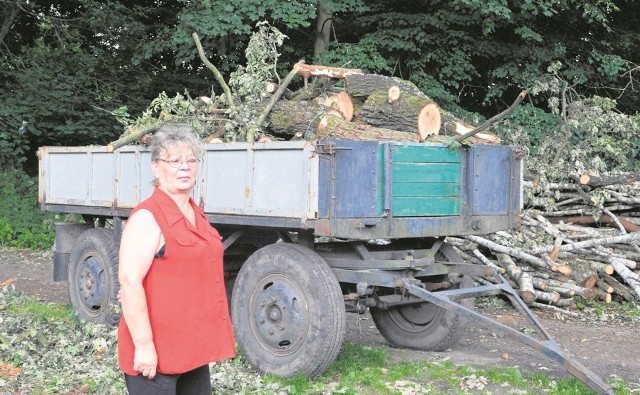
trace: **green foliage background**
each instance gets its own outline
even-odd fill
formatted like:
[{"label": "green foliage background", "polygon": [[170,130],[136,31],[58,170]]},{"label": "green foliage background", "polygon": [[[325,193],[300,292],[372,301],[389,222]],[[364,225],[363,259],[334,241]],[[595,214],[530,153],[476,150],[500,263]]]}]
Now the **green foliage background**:
[{"label": "green foliage background", "polygon": [[[191,33],[198,32],[208,58],[223,74],[224,80],[242,85],[242,70],[266,71],[252,62],[249,42],[264,20],[284,35],[275,53],[276,67],[264,76],[282,77],[302,58],[308,62],[351,68],[408,79],[445,109],[475,125],[505,109],[523,89],[529,92],[525,103],[495,130],[509,143],[523,145],[531,155],[526,164],[551,180],[587,169],[599,172],[638,170],[640,154],[637,110],[640,104],[637,86],[640,40],[639,9],[633,0],[498,0],[366,1],[362,0],[281,2],[274,0],[164,0],[160,1],[86,0],[52,1],[0,0],[0,165],[3,171],[20,171],[32,177],[37,173],[36,148],[46,145],[104,145],[124,133],[124,120],[139,117],[162,92],[168,97],[220,96],[222,89],[198,57]],[[9,190],[30,191],[29,199],[35,200],[33,183],[21,175],[2,182],[13,184]],[[313,52],[317,26],[330,29],[330,40],[323,52]],[[321,3],[331,11],[330,21],[316,21]],[[2,218],[15,218],[13,205],[3,204]],[[299,77],[291,86],[292,90],[304,83]],[[251,108],[236,115],[250,118]],[[11,201],[11,196],[3,191],[2,201]]]}]

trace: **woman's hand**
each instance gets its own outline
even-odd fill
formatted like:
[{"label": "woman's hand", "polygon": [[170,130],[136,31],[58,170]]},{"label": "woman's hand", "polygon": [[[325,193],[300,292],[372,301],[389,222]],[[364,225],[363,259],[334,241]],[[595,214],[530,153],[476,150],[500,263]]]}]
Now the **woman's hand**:
[{"label": "woman's hand", "polygon": [[154,346],[152,345],[140,347],[136,347],[135,351],[133,368],[149,379],[153,379],[156,375],[157,363],[157,354]]}]

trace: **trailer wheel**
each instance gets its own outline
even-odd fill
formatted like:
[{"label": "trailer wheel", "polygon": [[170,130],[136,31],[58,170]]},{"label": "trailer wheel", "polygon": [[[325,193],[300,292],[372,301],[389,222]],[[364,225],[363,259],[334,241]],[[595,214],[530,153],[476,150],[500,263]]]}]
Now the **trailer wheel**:
[{"label": "trailer wheel", "polygon": [[[464,333],[468,319],[438,306],[427,302],[423,303],[398,306],[386,310],[374,307],[370,309],[373,321],[381,335],[394,346],[431,351],[443,351],[456,344]],[[436,260],[461,262],[462,258],[448,244],[443,244],[436,254]],[[456,287],[469,287],[473,284],[470,276],[464,276]],[[466,298],[461,302],[465,307],[472,308],[475,302],[473,298]]]},{"label": "trailer wheel", "polygon": [[261,248],[249,257],[238,273],[232,295],[232,319],[238,344],[243,355],[257,371],[287,378],[299,374],[315,377],[323,373],[337,357],[343,341],[345,328],[345,310],[341,291],[337,280],[326,262],[313,250],[292,243],[278,243]]},{"label": "trailer wheel", "polygon": [[116,327],[120,318],[120,311],[117,296],[119,285],[117,274],[118,270],[118,249],[114,241],[113,231],[103,228],[92,228],[83,232],[78,238],[73,249],[71,250],[68,274],[69,294],[71,303],[81,319],[98,324],[103,324],[109,327]]}]

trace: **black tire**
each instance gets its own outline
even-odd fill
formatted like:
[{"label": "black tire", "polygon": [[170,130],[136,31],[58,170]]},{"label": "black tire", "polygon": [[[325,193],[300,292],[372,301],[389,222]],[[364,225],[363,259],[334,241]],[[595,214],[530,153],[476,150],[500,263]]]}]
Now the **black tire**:
[{"label": "black tire", "polygon": [[117,326],[120,318],[120,308],[117,296],[119,287],[118,274],[118,249],[115,244],[113,231],[103,228],[93,228],[85,231],[78,237],[70,254],[68,274],[69,296],[72,305],[78,313],[80,318],[86,321],[105,325],[111,328]]},{"label": "black tire", "polygon": [[[468,319],[438,306],[427,302],[418,304],[404,305],[388,309],[372,308],[370,310],[375,326],[384,338],[392,345],[396,347],[409,348],[431,351],[444,351],[458,343],[467,326]],[[442,244],[436,255],[436,260],[462,262],[462,258],[448,244]],[[469,287],[473,284],[470,276],[464,276],[454,287]],[[472,308],[475,302],[473,298],[463,299],[461,304],[468,308]],[[451,273],[450,278],[457,277],[456,273]]]},{"label": "black tire", "polygon": [[289,377],[299,374],[315,377],[325,372],[338,355],[344,338],[345,326],[345,308],[339,284],[326,262],[315,252],[303,246],[287,243],[278,243],[261,248],[249,257],[238,273],[232,295],[232,319],[236,336],[241,352],[248,362],[259,372]]}]

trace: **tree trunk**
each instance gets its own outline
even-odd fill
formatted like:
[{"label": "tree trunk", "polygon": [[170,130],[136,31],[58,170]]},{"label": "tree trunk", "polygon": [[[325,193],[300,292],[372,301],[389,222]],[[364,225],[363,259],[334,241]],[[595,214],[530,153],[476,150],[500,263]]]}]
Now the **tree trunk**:
[{"label": "tree trunk", "polygon": [[370,94],[363,105],[360,114],[363,121],[374,126],[406,132],[413,133],[418,133],[418,122],[419,116],[424,109],[426,109],[422,118],[423,124],[420,128],[426,136],[432,134],[437,134],[440,127],[440,116],[438,106],[431,100],[422,96],[413,95],[408,93],[401,93],[398,99],[393,103],[389,103],[388,98],[388,89]]},{"label": "tree trunk", "polygon": [[318,59],[319,55],[324,52],[330,41],[330,36],[333,21],[332,12],[329,8],[323,1],[318,1],[314,45],[314,59]]},{"label": "tree trunk", "polygon": [[293,136],[299,133],[306,139],[314,139],[320,122],[323,116],[324,112],[323,108],[316,103],[310,102],[284,101],[282,100],[276,103],[269,115],[269,130],[277,135],[284,135]]},{"label": "tree trunk", "polygon": [[360,124],[346,121],[339,116],[328,113],[324,120],[319,126],[316,139],[327,138],[331,138],[355,140],[395,141],[411,141],[418,142],[417,134],[407,133],[399,131],[375,127],[367,124]]},{"label": "tree trunk", "polygon": [[24,3],[20,1],[13,6],[7,5],[6,7],[10,8],[10,12],[5,16],[0,27],[0,44],[4,44],[4,39],[9,32],[14,22],[17,18],[20,11],[19,3]]},{"label": "tree trunk", "polygon": [[346,90],[352,97],[367,97],[373,93],[381,91],[388,92],[389,89],[395,86],[399,89],[401,93],[405,93],[416,96],[422,96],[423,98],[427,98],[412,82],[395,77],[391,77],[374,74],[353,74],[345,77],[345,82]]}]

